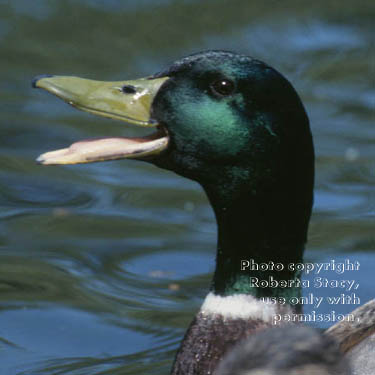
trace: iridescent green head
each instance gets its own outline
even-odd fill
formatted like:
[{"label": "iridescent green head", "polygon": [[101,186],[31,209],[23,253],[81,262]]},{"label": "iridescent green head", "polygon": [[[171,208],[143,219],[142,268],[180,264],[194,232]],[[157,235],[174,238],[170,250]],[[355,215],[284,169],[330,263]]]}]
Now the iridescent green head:
[{"label": "iridescent green head", "polygon": [[307,190],[311,201],[313,173],[313,148],[308,119],[303,106],[297,94],[289,82],[277,71],[264,63],[246,56],[222,51],[210,51],[189,56],[175,63],[167,70],[155,75],[155,77],[169,77],[159,90],[153,102],[152,115],[159,123],[167,128],[170,138],[170,143],[167,151],[153,162],[158,165],[198,181],[208,189],[220,183],[232,194],[237,190],[251,190],[270,189],[275,184],[290,184],[293,191],[296,180],[306,180]]}]

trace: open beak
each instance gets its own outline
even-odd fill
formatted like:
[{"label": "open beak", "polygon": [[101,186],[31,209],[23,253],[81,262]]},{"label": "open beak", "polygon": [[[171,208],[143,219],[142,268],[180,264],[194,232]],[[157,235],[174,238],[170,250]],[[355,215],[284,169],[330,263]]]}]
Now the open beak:
[{"label": "open beak", "polygon": [[37,162],[45,165],[58,164],[73,164],[94,162],[127,158],[137,159],[159,154],[167,148],[169,139],[166,129],[150,118],[151,107],[155,96],[162,85],[169,77],[150,79],[145,78],[136,80],[109,82],[95,81],[76,77],[54,76],[41,76],[33,79],[33,87],[42,88],[57,96],[76,108],[98,115],[131,123],[145,127],[154,127],[158,130],[149,136],[136,138],[114,137],[79,141],[66,148],[54,151],[46,152],[38,157]]}]

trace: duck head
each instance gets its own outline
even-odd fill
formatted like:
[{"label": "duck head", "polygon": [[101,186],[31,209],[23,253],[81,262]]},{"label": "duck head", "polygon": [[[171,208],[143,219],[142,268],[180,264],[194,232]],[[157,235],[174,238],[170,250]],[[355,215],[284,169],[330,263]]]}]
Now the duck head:
[{"label": "duck head", "polygon": [[[218,256],[223,255],[223,263],[227,264],[228,252],[235,253],[237,257],[249,255],[250,247],[255,258],[260,260],[275,259],[301,260],[312,206],[314,171],[314,152],[308,118],[300,99],[291,84],[276,70],[262,62],[247,56],[223,51],[208,51],[186,57],[174,63],[167,69],[148,78],[132,81],[110,82],[100,82],[71,77],[50,76],[35,78],[33,85],[51,92],[77,108],[99,115],[157,129],[155,133],[143,138],[113,138],[78,142],[65,149],[45,153],[37,159],[42,164],[71,164],[127,158],[137,159],[149,162],[199,182],[205,190],[215,211],[219,228],[219,249]],[[279,250],[292,244],[294,251]]]},{"label": "duck head", "polygon": [[45,89],[77,108],[98,115],[158,129],[155,133],[143,138],[115,138],[81,141],[66,149],[45,153],[37,159],[42,164],[74,164],[127,158],[145,160],[199,182],[204,186],[225,184],[228,194],[233,194],[241,186],[252,187],[253,191],[287,180],[289,186],[293,180],[303,179],[307,174],[311,183],[313,154],[311,136],[307,117],[301,101],[290,83],[278,72],[264,63],[246,56],[222,51],[210,51],[192,55],[175,62],[171,67],[151,77],[132,81],[102,82],[73,77],[55,76],[39,76],[34,79],[32,86]]}]

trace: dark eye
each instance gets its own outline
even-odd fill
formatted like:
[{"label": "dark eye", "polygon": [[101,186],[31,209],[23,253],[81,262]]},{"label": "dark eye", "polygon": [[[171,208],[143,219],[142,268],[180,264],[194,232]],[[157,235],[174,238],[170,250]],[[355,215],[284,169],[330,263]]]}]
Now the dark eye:
[{"label": "dark eye", "polygon": [[228,96],[232,94],[234,92],[235,86],[234,82],[230,80],[226,79],[220,79],[216,81],[215,81],[211,84],[211,88],[214,94],[216,94],[222,96]]}]

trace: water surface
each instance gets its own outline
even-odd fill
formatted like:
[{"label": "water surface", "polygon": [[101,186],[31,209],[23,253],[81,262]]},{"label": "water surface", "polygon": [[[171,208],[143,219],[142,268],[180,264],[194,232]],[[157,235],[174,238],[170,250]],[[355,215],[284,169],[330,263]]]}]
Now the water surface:
[{"label": "water surface", "polygon": [[[358,293],[363,303],[374,296],[375,241],[374,236],[375,196],[374,58],[373,23],[375,7],[372,1],[317,1],[302,6],[300,1],[240,1],[210,0],[203,2],[193,0],[93,1],[0,0],[0,206],[0,357],[3,375],[167,374],[179,341],[206,293],[214,265],[216,230],[213,214],[200,187],[169,172],[136,161],[123,161],[68,167],[40,167],[33,162],[40,153],[65,146],[81,138],[139,134],[138,129],[76,111],[55,98],[30,86],[31,77],[41,73],[69,74],[104,80],[128,79],[153,74],[181,56],[204,49],[228,49],[252,55],[269,63],[288,77],[301,95],[310,117],[317,153],[317,176],[314,215],[311,224],[306,256],[307,261],[358,260],[362,266],[355,277],[360,284]],[[336,310],[346,314],[354,306],[340,305]],[[320,295],[340,294],[338,290],[327,290]],[[330,311],[330,306],[321,306],[321,312]]]}]

